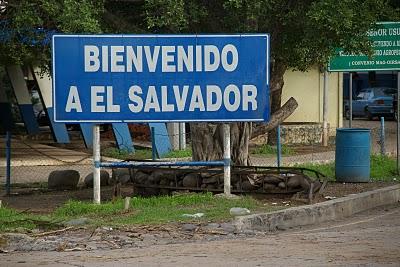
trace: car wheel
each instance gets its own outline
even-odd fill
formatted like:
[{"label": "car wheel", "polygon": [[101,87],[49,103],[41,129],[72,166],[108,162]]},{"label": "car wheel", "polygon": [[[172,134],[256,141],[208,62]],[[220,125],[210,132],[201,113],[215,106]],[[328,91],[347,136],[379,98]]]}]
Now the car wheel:
[{"label": "car wheel", "polygon": [[372,113],[367,110],[366,113],[366,117],[367,115],[368,120],[373,120],[374,116],[373,117]]},{"label": "car wheel", "polygon": [[345,117],[348,121],[350,118],[350,113],[349,109],[346,109],[345,112]]}]

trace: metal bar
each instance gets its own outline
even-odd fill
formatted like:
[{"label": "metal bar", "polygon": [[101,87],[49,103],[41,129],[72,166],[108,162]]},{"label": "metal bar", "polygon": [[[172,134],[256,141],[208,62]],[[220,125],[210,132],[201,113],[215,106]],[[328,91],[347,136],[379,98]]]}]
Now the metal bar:
[{"label": "metal bar", "polygon": [[399,155],[400,137],[400,125],[399,121],[400,117],[400,71],[398,71],[397,74],[397,113],[397,173],[399,176],[400,172],[400,166]]},{"label": "metal bar", "polygon": [[156,151],[155,136],[155,128],[153,127],[151,127],[151,136],[152,152],[152,160],[156,160]]},{"label": "metal bar", "polygon": [[100,204],[100,170],[101,165],[100,158],[100,128],[98,124],[94,124],[93,127],[93,161],[94,165],[93,174],[93,194],[94,198],[93,200],[95,204]]},{"label": "metal bar", "polygon": [[385,126],[384,117],[381,117],[380,123],[381,121],[380,142],[380,147],[381,155],[384,156],[385,154]]},{"label": "metal bar", "polygon": [[353,93],[352,82],[352,74],[353,73],[349,72],[349,128],[352,128],[352,117],[353,119],[352,110]]},{"label": "metal bar", "polygon": [[281,166],[281,155],[282,157],[281,148],[281,130],[280,125],[278,125],[277,130],[277,167],[280,168]]},{"label": "metal bar", "polygon": [[[159,185],[143,184],[137,184],[133,183],[134,187],[139,188],[157,188],[161,189],[182,190],[196,191],[209,192],[222,192],[222,189],[209,189],[192,187],[172,186]],[[271,194],[292,194],[300,191],[298,190],[300,189],[282,189],[282,191],[271,191],[265,192],[264,189],[260,188],[259,189],[253,190],[240,190],[234,189],[230,191],[233,193],[250,193]]]},{"label": "metal bar", "polygon": [[7,131],[6,134],[6,194],[9,195],[10,195],[11,191],[11,131]]},{"label": "metal bar", "polygon": [[139,167],[148,167],[152,166],[156,167],[177,166],[225,166],[226,161],[216,161],[200,162],[202,161],[196,162],[197,161],[191,162],[184,162],[186,161],[178,162],[171,162],[165,161],[163,162],[102,162],[100,163],[100,167],[116,167],[120,168]]},{"label": "metal bar", "polygon": [[223,126],[223,137],[224,157],[224,194],[227,196],[231,195],[231,151],[230,142],[231,144],[230,135],[230,125],[226,123]]},{"label": "metal bar", "polygon": [[328,73],[326,70],[324,73],[323,97],[323,146],[327,146],[328,144]]}]

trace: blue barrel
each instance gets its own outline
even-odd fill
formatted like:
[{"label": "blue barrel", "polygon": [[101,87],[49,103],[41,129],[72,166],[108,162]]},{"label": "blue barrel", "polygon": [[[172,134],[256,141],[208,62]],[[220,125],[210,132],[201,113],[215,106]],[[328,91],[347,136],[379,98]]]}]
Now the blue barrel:
[{"label": "blue barrel", "polygon": [[340,182],[369,182],[370,178],[370,129],[354,128],[341,128],[336,130],[336,142],[335,165],[335,170],[336,180]]}]

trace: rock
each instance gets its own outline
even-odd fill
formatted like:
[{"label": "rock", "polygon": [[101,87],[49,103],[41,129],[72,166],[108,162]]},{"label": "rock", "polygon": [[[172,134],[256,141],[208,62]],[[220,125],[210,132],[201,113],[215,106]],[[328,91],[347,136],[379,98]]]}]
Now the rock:
[{"label": "rock", "polygon": [[133,181],[138,184],[145,184],[147,180],[148,182],[149,175],[145,173],[138,171],[134,174],[133,179]]},{"label": "rock", "polygon": [[130,173],[129,169],[125,168],[120,168],[116,169],[112,169],[112,174],[110,179],[109,180],[109,184],[114,184],[119,183],[124,184],[128,183],[131,179]]},{"label": "rock", "polygon": [[200,185],[199,180],[199,176],[198,174],[190,173],[192,174],[188,174],[183,178],[182,185],[184,187],[198,187]]},{"label": "rock", "polygon": [[69,226],[78,226],[88,224],[90,223],[90,220],[87,218],[82,217],[82,218],[73,219],[68,221],[64,222],[64,225]]},{"label": "rock", "polygon": [[273,185],[275,184],[265,183],[264,186],[264,190],[267,191],[272,191],[277,190],[277,186]]},{"label": "rock", "polygon": [[307,190],[310,188],[310,184],[309,183],[304,176],[300,175],[294,175],[296,176],[292,176],[288,179],[287,186],[292,189],[301,188],[305,190]]},{"label": "rock", "polygon": [[272,176],[265,176],[264,178],[264,182],[270,184],[277,185],[281,182],[283,182],[283,179],[280,177],[275,176],[271,175]]},{"label": "rock", "polygon": [[131,175],[129,174],[125,174],[118,176],[118,182],[119,182],[123,185],[127,184],[127,183],[131,182]]},{"label": "rock", "polygon": [[286,189],[286,186],[284,182],[280,182],[278,185],[278,187],[282,189]]},{"label": "rock", "polygon": [[232,224],[228,223],[222,223],[220,226],[221,229],[226,232],[232,233],[236,231],[235,225],[234,227]]},{"label": "rock", "polygon": [[250,210],[246,208],[236,207],[234,207],[230,209],[230,214],[233,216],[239,216],[246,215],[250,214]]},{"label": "rock", "polygon": [[183,224],[182,226],[182,230],[187,231],[193,231],[197,229],[197,225],[191,224]]},{"label": "rock", "polygon": [[170,180],[172,181],[175,180],[175,172],[166,170],[156,170],[151,173],[150,178],[151,179],[156,183],[159,183],[161,179]]},{"label": "rock", "polygon": [[258,188],[254,186],[249,182],[251,181],[245,180],[243,181],[242,182],[242,190],[247,191],[252,191],[257,189]]},{"label": "rock", "polygon": [[65,190],[68,189],[76,189],[79,182],[80,176],[79,172],[75,170],[55,170],[57,171],[53,171],[49,174],[48,181],[48,188],[51,189]]},{"label": "rock", "polygon": [[210,230],[217,230],[220,226],[220,224],[216,223],[210,223],[205,226],[204,227],[205,229]]},{"label": "rock", "polygon": [[219,176],[212,176],[214,177],[203,178],[202,181],[204,184],[210,184],[217,183],[219,178],[217,177]]},{"label": "rock", "polygon": [[[100,173],[100,184],[101,186],[105,186],[109,184],[108,183],[110,177],[108,172],[104,170],[101,170]],[[93,178],[94,180],[93,172],[89,174],[84,178],[84,182],[86,186],[87,187],[93,187]]]}]

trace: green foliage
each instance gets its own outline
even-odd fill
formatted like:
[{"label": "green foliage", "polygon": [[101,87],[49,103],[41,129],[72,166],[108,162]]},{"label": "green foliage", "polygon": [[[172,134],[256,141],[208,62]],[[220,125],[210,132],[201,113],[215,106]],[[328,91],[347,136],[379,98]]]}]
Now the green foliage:
[{"label": "green foliage", "polygon": [[163,158],[181,158],[192,157],[192,152],[191,148],[188,148],[184,150],[177,150],[171,151],[163,156]]},{"label": "green foliage", "polygon": [[150,149],[135,149],[135,152],[130,152],[127,150],[121,150],[117,148],[114,148],[111,147],[107,148],[102,151],[102,155],[113,158],[125,160],[132,159],[140,160],[141,159],[151,159],[152,157],[152,153]]},{"label": "green foliage", "polygon": [[22,212],[19,212],[15,210],[4,207],[0,207],[0,232],[12,231],[18,228],[21,229],[33,229],[37,228],[42,225],[50,223],[49,217],[34,215]]},{"label": "green foliage", "polygon": [[[256,148],[251,152],[252,154],[261,155],[275,155],[277,154],[277,150],[276,146],[272,146],[267,144],[264,144]],[[291,155],[295,154],[294,150],[286,145],[282,145],[281,147],[281,151],[282,155]]]},{"label": "green foliage", "polygon": [[38,64],[44,66],[48,66],[50,59],[50,44],[44,45],[45,33],[39,31],[40,29],[51,30],[61,33],[97,33],[101,32],[100,21],[103,10],[103,0],[64,0],[60,1],[54,0],[14,0],[6,2],[4,11],[0,15],[0,20],[2,23],[2,32],[9,36],[5,42],[0,42],[0,64]]},{"label": "green foliage", "polygon": [[[396,159],[387,156],[375,155],[371,155],[371,173],[370,173],[372,181],[393,181],[393,178],[397,178],[399,177],[396,173]],[[324,174],[331,180],[335,181],[335,163],[317,164],[305,164],[295,165],[298,167],[302,167],[311,169],[316,170]],[[306,173],[310,175],[313,173]]]}]

